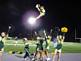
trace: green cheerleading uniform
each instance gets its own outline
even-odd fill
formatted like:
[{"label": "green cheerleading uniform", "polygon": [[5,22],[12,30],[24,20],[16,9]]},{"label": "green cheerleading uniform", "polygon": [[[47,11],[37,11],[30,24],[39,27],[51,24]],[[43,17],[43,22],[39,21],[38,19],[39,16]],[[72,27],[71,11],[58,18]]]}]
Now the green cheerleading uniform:
[{"label": "green cheerleading uniform", "polygon": [[47,49],[49,49],[50,41],[48,38],[46,41],[45,39],[45,49],[49,50]]},{"label": "green cheerleading uniform", "polygon": [[43,40],[40,40],[39,43],[39,50],[43,50]]},{"label": "green cheerleading uniform", "polygon": [[43,40],[39,40],[39,42],[37,44],[36,50],[39,51],[39,50],[43,50]]},{"label": "green cheerleading uniform", "polygon": [[4,44],[2,40],[0,42],[0,52],[1,50],[4,46]]},{"label": "green cheerleading uniform", "polygon": [[58,43],[56,47],[57,51],[58,50],[62,49],[62,44],[60,43]]},{"label": "green cheerleading uniform", "polygon": [[46,41],[45,41],[45,48],[46,50],[48,46],[48,42]]},{"label": "green cheerleading uniform", "polygon": [[62,45],[64,40],[64,36],[60,35],[58,35],[57,38],[57,44],[56,49],[58,50],[62,49]]},{"label": "green cheerleading uniform", "polygon": [[47,39],[46,37],[45,44],[45,49],[49,50],[50,45],[51,41],[51,37],[49,35]]}]

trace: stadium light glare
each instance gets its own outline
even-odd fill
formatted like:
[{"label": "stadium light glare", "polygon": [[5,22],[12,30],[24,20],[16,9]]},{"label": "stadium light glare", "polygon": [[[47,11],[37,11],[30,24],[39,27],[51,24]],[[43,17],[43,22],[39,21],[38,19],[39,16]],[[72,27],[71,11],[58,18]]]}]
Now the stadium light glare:
[{"label": "stadium light glare", "polygon": [[8,29],[11,29],[11,27],[10,25]]},{"label": "stadium light glare", "polygon": [[28,22],[30,25],[34,25],[36,22],[36,18],[32,17],[31,16],[28,20]]}]

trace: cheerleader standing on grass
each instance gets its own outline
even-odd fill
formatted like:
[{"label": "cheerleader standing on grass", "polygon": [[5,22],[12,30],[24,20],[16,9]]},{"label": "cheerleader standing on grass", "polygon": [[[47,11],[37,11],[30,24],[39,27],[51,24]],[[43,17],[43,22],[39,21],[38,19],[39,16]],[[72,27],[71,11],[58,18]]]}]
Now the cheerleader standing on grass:
[{"label": "cheerleader standing on grass", "polygon": [[57,61],[60,61],[60,57],[62,49],[63,41],[64,43],[65,36],[61,35],[57,35],[57,44],[55,48],[54,57],[53,61],[55,60],[55,56],[57,55]]}]

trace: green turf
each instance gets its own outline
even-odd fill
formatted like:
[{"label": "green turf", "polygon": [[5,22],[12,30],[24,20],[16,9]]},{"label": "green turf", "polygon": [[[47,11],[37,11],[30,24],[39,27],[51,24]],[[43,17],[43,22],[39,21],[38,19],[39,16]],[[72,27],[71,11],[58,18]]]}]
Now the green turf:
[{"label": "green turf", "polygon": [[81,43],[73,43],[69,42],[71,43],[68,42],[66,43],[64,43],[63,46],[63,52],[67,52],[74,53],[81,53]]},{"label": "green turf", "polygon": [[[23,40],[19,40],[16,46],[15,45],[14,46],[15,42],[14,40],[7,40],[5,46],[5,52],[12,51],[20,51],[24,52],[24,45],[22,41]],[[63,47],[63,52],[66,53],[81,53],[81,43],[76,43],[68,42],[64,42]],[[34,41],[30,41],[28,42],[30,47],[30,52],[35,52],[36,44],[36,42]],[[53,42],[52,44],[51,42],[49,52],[54,52]]]}]

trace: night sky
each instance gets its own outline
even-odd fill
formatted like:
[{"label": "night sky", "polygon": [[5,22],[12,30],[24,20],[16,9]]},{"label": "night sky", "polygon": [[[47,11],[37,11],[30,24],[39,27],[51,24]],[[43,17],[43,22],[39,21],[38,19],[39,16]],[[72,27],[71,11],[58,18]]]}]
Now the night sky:
[{"label": "night sky", "polygon": [[[80,30],[78,32],[80,32],[81,24],[80,19],[81,21],[81,16],[80,7],[81,1],[79,0],[72,1],[70,0],[0,0],[0,32],[5,31],[7,32],[9,24],[10,25],[14,28],[12,29],[11,30],[12,34],[13,32],[18,33],[24,33],[28,31],[29,30],[25,28],[22,22],[23,20],[22,18],[25,13],[31,10],[36,11],[37,11],[35,7],[36,4],[38,3],[44,6],[46,10],[46,15],[42,17],[40,22],[41,22],[42,25],[38,27],[42,28],[43,27],[48,30],[55,27],[55,26],[59,27],[66,26],[70,29],[69,30],[68,34],[67,34],[69,38],[73,38],[74,36],[74,31],[75,27]],[[79,34],[78,38],[79,37],[81,36],[80,33],[77,34]],[[37,13],[39,13],[38,11]]]}]

